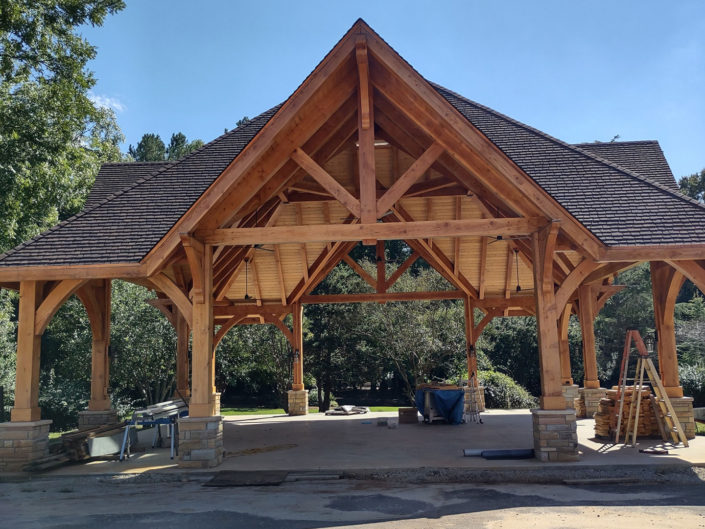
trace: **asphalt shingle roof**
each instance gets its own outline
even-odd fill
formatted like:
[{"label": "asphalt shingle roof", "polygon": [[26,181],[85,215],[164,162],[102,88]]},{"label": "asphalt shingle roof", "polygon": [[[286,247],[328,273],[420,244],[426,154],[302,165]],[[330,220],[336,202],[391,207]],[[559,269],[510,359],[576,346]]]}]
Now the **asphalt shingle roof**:
[{"label": "asphalt shingle roof", "polygon": [[122,191],[134,184],[139,180],[148,177],[157,172],[162,170],[174,162],[162,161],[164,162],[141,162],[119,163],[109,163],[103,164],[96,178],[83,209],[84,211],[92,208],[115,193]]},{"label": "asphalt shingle roof", "polygon": [[677,183],[658,142],[652,140],[646,141],[609,142],[605,143],[582,143],[572,145],[611,162],[639,175],[655,181],[672,190],[678,192],[679,190]]},{"label": "asphalt shingle roof", "polygon": [[[656,142],[569,145],[437,85],[431,86],[571,214],[607,245],[653,245],[675,243],[705,243],[705,207],[673,190],[673,177]],[[139,262],[187,211],[279,109],[280,105],[209,143],[180,161],[154,168],[149,164],[129,166],[111,164],[103,167],[99,181],[106,178],[90,196],[90,202],[84,211],[31,240],[0,256],[0,266],[32,266]],[[126,188],[120,190],[122,177],[128,180]]]},{"label": "asphalt shingle roof", "polygon": [[10,251],[0,256],[0,266],[29,266],[139,262],[159,241],[204,192],[268,121],[279,108],[275,107],[200,148],[173,165],[168,165],[150,176],[138,180],[131,186],[108,197],[103,201]]},{"label": "asphalt shingle roof", "polygon": [[705,243],[705,207],[683,195],[659,183],[640,176],[577,147],[572,146],[439,86],[433,85],[440,94],[570,213],[606,245],[652,245]]}]

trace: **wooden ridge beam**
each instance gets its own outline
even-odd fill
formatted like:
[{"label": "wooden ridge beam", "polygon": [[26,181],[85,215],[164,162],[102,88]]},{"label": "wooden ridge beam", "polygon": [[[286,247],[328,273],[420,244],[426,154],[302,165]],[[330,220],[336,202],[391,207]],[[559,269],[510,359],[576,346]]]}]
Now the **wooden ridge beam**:
[{"label": "wooden ridge beam", "polygon": [[343,241],[360,241],[365,239],[388,240],[423,239],[441,237],[492,235],[510,236],[531,234],[547,224],[547,219],[540,217],[530,218],[507,218],[417,221],[408,221],[390,224],[345,224],[294,226],[283,226],[264,228],[239,228],[221,229],[199,233],[206,244],[217,245],[284,244],[289,243]]}]

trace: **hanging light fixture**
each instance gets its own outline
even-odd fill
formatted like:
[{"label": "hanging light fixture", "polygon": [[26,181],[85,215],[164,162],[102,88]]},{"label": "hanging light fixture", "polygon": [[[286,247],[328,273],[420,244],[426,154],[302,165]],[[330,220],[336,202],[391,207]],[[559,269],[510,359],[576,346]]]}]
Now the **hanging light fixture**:
[{"label": "hanging light fixture", "polygon": [[246,268],[245,273],[245,281],[246,279],[245,291],[244,300],[250,300],[251,298],[248,293],[248,271],[249,259],[246,258],[245,261]]},{"label": "hanging light fixture", "polygon": [[515,266],[517,278],[517,280],[516,293],[521,292],[521,287],[519,283],[519,275],[518,256],[518,252],[519,252],[518,248],[514,248],[515,258]]}]

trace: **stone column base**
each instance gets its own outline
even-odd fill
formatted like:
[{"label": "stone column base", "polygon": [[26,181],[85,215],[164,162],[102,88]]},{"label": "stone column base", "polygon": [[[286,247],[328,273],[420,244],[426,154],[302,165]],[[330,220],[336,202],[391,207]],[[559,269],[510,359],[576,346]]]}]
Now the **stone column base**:
[{"label": "stone column base", "polygon": [[48,452],[49,429],[53,421],[49,420],[41,420],[29,422],[8,422],[0,423],[0,472],[9,471],[20,471],[29,463],[47,456]]},{"label": "stone column base", "polygon": [[308,398],[309,390],[288,390],[288,414],[292,416],[303,415],[308,415]]},{"label": "stone column base", "polygon": [[80,430],[88,429],[99,426],[118,423],[119,422],[118,418],[117,411],[113,409],[103,410],[98,411],[90,410],[79,411],[78,426]]},{"label": "stone column base", "polygon": [[695,426],[693,404],[694,399],[691,397],[681,397],[679,398],[671,397],[670,400],[677,417],[685,433],[687,439],[691,439],[695,438]]},{"label": "stone column base", "polygon": [[606,388],[597,388],[593,389],[585,388],[579,388],[579,398],[581,399],[584,410],[584,414],[580,414],[580,418],[592,418],[594,414],[598,411],[600,400],[606,397]]},{"label": "stone column base", "polygon": [[577,427],[575,411],[571,409],[567,410],[551,410],[531,409],[533,421],[533,432],[535,457],[543,462],[575,461],[579,460],[577,436]]},{"label": "stone column base", "polygon": [[464,390],[464,411],[466,414],[471,412],[470,408],[472,400],[472,392],[475,391],[477,392],[477,399],[478,409],[477,411],[481,412],[485,411],[485,386],[478,386],[477,388],[465,387]]},{"label": "stone column base", "polygon": [[179,440],[178,450],[179,454],[178,467],[183,468],[211,468],[222,464],[224,454],[223,441],[223,425],[221,416],[212,416],[210,417],[186,417],[178,420]]},{"label": "stone column base", "polygon": [[566,409],[575,409],[575,400],[578,396],[579,392],[579,385],[562,385],[562,392],[566,402]]}]

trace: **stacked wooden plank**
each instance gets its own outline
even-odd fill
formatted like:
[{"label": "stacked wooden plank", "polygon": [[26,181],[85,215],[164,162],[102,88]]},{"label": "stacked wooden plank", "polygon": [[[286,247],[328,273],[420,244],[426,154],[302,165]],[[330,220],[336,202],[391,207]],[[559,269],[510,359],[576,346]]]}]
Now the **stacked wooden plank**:
[{"label": "stacked wooden plank", "polygon": [[587,417],[587,413],[584,399],[582,395],[574,399],[574,407],[576,411],[576,418],[583,418]]},{"label": "stacked wooden plank", "polygon": [[88,445],[88,439],[96,437],[112,436],[116,434],[120,434],[124,430],[125,422],[122,422],[113,424],[100,426],[75,432],[70,432],[62,435],[61,439],[66,457],[73,461],[81,461],[90,457]]},{"label": "stacked wooden plank", "polygon": [[[616,432],[619,407],[619,392],[616,386],[606,392],[606,397],[600,400],[598,411],[594,414],[595,424],[595,433],[596,437],[613,438]],[[657,419],[654,413],[650,397],[652,391],[648,388],[644,388],[638,393],[641,400],[639,411],[639,420],[637,436],[650,436],[659,435],[659,429]],[[634,394],[634,386],[628,386],[625,391],[625,395],[620,430],[620,438],[624,439],[626,432],[630,408]]]}]

